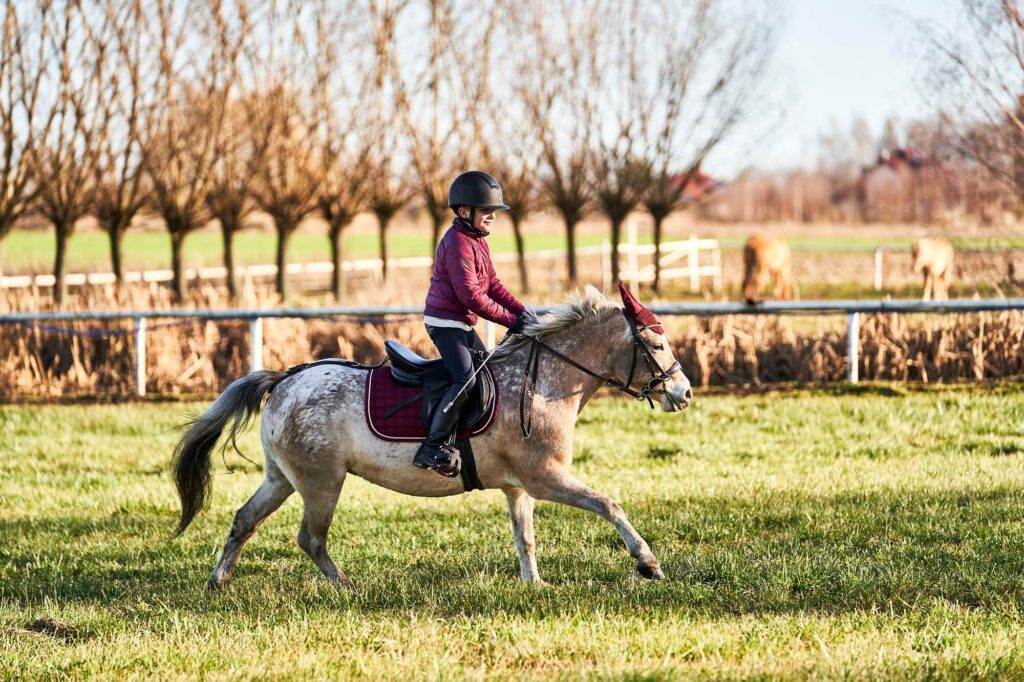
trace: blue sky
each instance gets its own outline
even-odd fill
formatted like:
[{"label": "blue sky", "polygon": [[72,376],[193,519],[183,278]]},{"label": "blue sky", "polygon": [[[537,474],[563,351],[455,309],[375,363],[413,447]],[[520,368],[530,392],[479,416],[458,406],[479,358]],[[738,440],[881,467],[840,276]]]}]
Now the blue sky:
[{"label": "blue sky", "polygon": [[729,174],[749,165],[767,168],[813,166],[818,158],[818,137],[834,123],[848,131],[856,115],[863,116],[877,135],[889,115],[905,120],[928,116],[930,109],[918,86],[923,65],[923,44],[907,17],[930,19],[949,25],[955,15],[956,5],[950,0],[776,0],[783,14],[778,36],[775,62],[767,85],[773,101],[787,102],[787,116],[772,134],[755,146],[741,136],[723,148],[714,162]]}]

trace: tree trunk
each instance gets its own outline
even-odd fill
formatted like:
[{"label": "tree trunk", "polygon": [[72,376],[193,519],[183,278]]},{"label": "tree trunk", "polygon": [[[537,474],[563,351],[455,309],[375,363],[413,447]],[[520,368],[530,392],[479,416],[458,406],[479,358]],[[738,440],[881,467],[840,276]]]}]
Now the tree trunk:
[{"label": "tree trunk", "polygon": [[[3,261],[6,236],[1,230],[0,232],[0,279],[2,279],[4,275],[4,261]],[[5,290],[0,292],[0,311],[3,311],[7,309],[7,296],[1,294],[6,294]]]},{"label": "tree trunk", "polygon": [[55,230],[56,234],[56,252],[54,266],[54,285],[53,294],[55,303],[60,305],[66,301],[67,291],[65,277],[65,265],[68,239],[71,233],[67,228],[57,226]]},{"label": "tree trunk", "polygon": [[381,261],[381,270],[383,283],[387,282],[388,271],[387,254],[387,242],[386,235],[391,216],[378,215],[379,231],[379,253]]},{"label": "tree trunk", "polygon": [[611,280],[613,285],[617,285],[620,279],[619,248],[621,237],[621,230],[623,219],[613,217],[611,220]]},{"label": "tree trunk", "polygon": [[235,263],[233,251],[233,247],[235,232],[234,226],[226,226],[221,221],[224,255],[223,257],[226,270],[226,282],[229,296],[232,301],[237,300],[238,296],[238,288],[237,284]]},{"label": "tree trunk", "polygon": [[340,302],[342,298],[343,282],[343,245],[342,241],[344,225],[340,224],[332,225],[329,233],[333,268],[332,277],[332,292],[336,302]]},{"label": "tree trunk", "polygon": [[276,259],[277,266],[276,285],[277,290],[283,301],[287,301],[288,293],[288,280],[286,272],[287,264],[287,247],[291,230],[286,226],[279,225],[277,230],[278,240]]},{"label": "tree trunk", "polygon": [[175,300],[179,303],[184,302],[187,292],[187,283],[185,279],[183,256],[183,246],[187,231],[183,230],[177,230],[171,233],[172,249],[172,288]]},{"label": "tree trunk", "polygon": [[444,223],[443,216],[432,215],[432,253],[436,253],[441,231]]},{"label": "tree trunk", "polygon": [[565,223],[567,242],[568,289],[576,288],[577,282],[576,253],[576,243],[575,236],[576,220],[566,219]]},{"label": "tree trunk", "polygon": [[523,294],[529,294],[529,287],[523,235],[521,229],[521,219],[515,216],[512,220],[513,232],[517,254],[521,290]]},{"label": "tree trunk", "polygon": [[118,224],[112,227],[108,226],[106,231],[110,242],[111,266],[117,283],[122,284],[124,279],[123,262],[123,243],[124,231]]},{"label": "tree trunk", "polygon": [[653,215],[653,221],[654,225],[653,229],[654,251],[654,272],[653,289],[656,294],[660,294],[660,285],[661,265],[660,261],[661,255],[662,225],[665,216]]}]

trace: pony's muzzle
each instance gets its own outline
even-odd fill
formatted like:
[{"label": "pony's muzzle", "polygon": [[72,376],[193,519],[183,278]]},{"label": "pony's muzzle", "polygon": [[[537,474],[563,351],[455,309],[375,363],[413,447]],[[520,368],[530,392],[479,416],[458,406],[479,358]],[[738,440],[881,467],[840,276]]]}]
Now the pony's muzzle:
[{"label": "pony's muzzle", "polygon": [[662,407],[665,412],[676,412],[688,408],[693,398],[693,394],[692,389],[688,381],[684,382],[678,382],[673,386],[665,385],[660,393]]}]

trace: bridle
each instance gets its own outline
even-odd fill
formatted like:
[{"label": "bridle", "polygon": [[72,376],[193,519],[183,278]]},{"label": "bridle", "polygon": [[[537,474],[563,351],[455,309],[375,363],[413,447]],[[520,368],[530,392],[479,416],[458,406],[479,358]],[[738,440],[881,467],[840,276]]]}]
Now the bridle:
[{"label": "bridle", "polygon": [[[552,347],[537,337],[528,336],[531,346],[526,365],[526,379],[523,384],[520,401],[520,425],[524,437],[529,438],[532,431],[532,411],[526,406],[531,405],[538,375],[540,352],[546,350],[559,359],[586,374],[601,381],[605,385],[627,394],[639,401],[647,400],[652,410],[655,407],[651,396],[661,385],[665,383],[676,373],[682,371],[680,362],[676,360],[667,370],[662,368],[655,358],[651,349],[641,335],[649,327],[640,325],[623,311],[629,325],[633,342],[632,355],[629,373],[625,383],[614,378],[600,375]],[[632,385],[638,363],[638,357],[642,359],[652,376],[640,389],[633,389]],[[678,402],[666,390],[665,394],[673,402]]]}]

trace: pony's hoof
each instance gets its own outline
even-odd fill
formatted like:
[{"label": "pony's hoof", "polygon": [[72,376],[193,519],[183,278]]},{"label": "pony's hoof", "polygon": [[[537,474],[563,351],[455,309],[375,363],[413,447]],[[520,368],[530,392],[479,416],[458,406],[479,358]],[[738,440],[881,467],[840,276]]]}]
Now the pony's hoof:
[{"label": "pony's hoof", "polygon": [[329,580],[329,584],[337,588],[343,589],[353,594],[357,592],[355,585],[348,577],[340,577],[334,580]]},{"label": "pony's hoof", "polygon": [[661,580],[665,579],[665,575],[660,566],[656,561],[650,561],[648,562],[638,562],[637,569],[640,575],[644,578],[650,580]]},{"label": "pony's hoof", "polygon": [[227,580],[219,580],[214,577],[210,577],[207,582],[206,585],[207,590],[212,592],[214,591],[218,591],[226,587],[228,582]]}]

